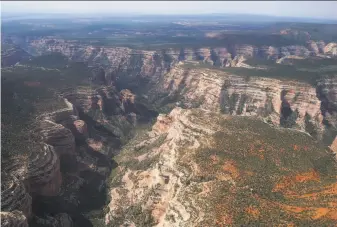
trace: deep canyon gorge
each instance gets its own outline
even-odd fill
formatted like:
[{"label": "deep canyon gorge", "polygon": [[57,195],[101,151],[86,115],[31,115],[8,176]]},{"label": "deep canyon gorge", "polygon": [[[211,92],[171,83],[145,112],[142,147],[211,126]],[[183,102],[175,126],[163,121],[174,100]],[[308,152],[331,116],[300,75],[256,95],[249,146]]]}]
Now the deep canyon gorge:
[{"label": "deep canyon gorge", "polygon": [[[285,36],[305,37],[304,45],[262,45],[225,43],[217,47],[173,47],[151,50],[122,47],[99,46],[53,37],[29,37],[9,36],[5,39],[11,47],[2,54],[2,129],[7,130],[2,136],[2,156],[1,225],[6,226],[56,226],[249,226],[335,226],[337,220],[336,177],[337,127],[337,74],[336,70],[337,42],[311,39],[309,33],[284,28],[278,34]],[[209,39],[224,39],[225,35],[213,35]]]}]

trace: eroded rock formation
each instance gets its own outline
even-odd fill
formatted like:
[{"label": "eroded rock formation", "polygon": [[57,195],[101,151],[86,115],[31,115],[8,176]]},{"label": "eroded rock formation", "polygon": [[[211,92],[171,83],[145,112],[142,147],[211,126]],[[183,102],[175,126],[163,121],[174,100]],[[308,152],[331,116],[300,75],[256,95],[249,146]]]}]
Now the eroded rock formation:
[{"label": "eroded rock formation", "polygon": [[[144,171],[139,171],[135,172],[127,168],[119,171],[124,174],[121,180],[127,187],[117,187],[112,189],[111,194],[112,199],[109,205],[110,211],[106,217],[107,224],[115,219],[121,211],[128,207],[132,207],[136,204],[142,203],[148,198],[141,218],[150,225],[150,219],[151,215],[160,227],[170,225],[169,221],[164,217],[172,215],[177,218],[175,225],[184,225],[185,221],[197,218],[197,216],[192,215],[178,197],[178,193],[183,193],[184,189],[181,181],[181,177],[186,177],[177,165],[178,152],[181,145],[187,145],[187,149],[199,148],[200,144],[197,139],[202,135],[214,133],[214,129],[218,127],[211,112],[203,113],[206,119],[210,119],[206,122],[198,121],[198,117],[194,117],[190,118],[191,110],[184,110],[180,108],[176,108],[168,115],[162,115],[158,116],[158,120],[149,134],[149,138],[137,146],[151,145],[155,143],[159,146],[144,155],[134,158],[139,161],[156,159],[155,157],[160,157],[159,161],[152,164]],[[125,190],[126,194],[119,194],[120,189]],[[154,194],[149,193],[152,187],[154,190]],[[159,139],[162,143],[156,143]],[[150,217],[145,215],[149,212]],[[124,221],[128,221],[127,217]]]},{"label": "eroded rock formation", "polygon": [[[325,193],[337,185],[334,177],[333,183],[323,183],[317,179],[325,179],[325,174],[335,177],[335,168],[325,173],[314,170],[312,164],[301,164],[301,170],[297,169],[299,161],[303,163],[312,157],[316,157],[315,166],[320,165],[320,158],[324,159],[333,165],[333,159],[324,149],[320,149],[316,142],[309,136],[297,131],[274,128],[256,119],[252,118],[224,115],[211,111],[199,109],[184,109],[176,107],[167,115],[159,115],[156,122],[151,131],[131,142],[121,153],[117,159],[120,165],[114,176],[110,193],[112,198],[109,205],[109,211],[106,217],[106,222],[112,225],[181,226],[213,226],[222,225],[226,226],[247,225],[258,218],[267,222],[279,218],[279,211],[286,213],[275,222],[284,223],[324,223],[328,225],[336,222],[335,209],[324,202],[327,195],[330,201],[336,201],[335,193]],[[317,196],[316,202],[326,211],[326,215],[316,215],[320,209],[312,205],[311,199],[303,196],[302,192],[296,191],[296,187],[306,185],[310,181],[313,185],[304,188],[305,193],[315,192]],[[309,216],[296,211],[300,209],[312,212]],[[281,197],[273,197],[276,192],[287,198],[287,202]],[[296,162],[290,163],[282,160],[290,158]],[[272,175],[268,168],[274,168]],[[265,217],[261,212],[268,212]],[[281,182],[291,182],[286,184]]]},{"label": "eroded rock formation", "polygon": [[75,151],[75,142],[74,137],[72,133],[69,129],[64,127],[63,125],[55,123],[55,122],[45,119],[40,122],[40,124],[39,129],[40,127],[39,135],[41,136],[41,140],[50,145],[53,146],[56,152],[59,156],[66,155],[74,155]]},{"label": "eroded rock formation", "polygon": [[[16,210],[21,211],[26,217],[30,218],[32,213],[31,207],[32,199],[26,190],[24,184],[15,177],[15,176],[4,173],[2,173],[1,180],[2,180],[1,185],[1,211],[12,212]],[[8,213],[8,221],[14,221],[18,218],[19,223],[24,223],[24,220],[18,212],[13,213]]]},{"label": "eroded rock formation", "polygon": [[59,158],[52,146],[44,144],[34,146],[36,149],[30,154],[28,168],[28,173],[27,180],[29,183],[29,189],[32,194],[47,196],[54,196],[59,193],[62,181],[62,176],[60,170],[60,163]]},{"label": "eroded rock formation", "polygon": [[321,134],[324,129],[323,119],[330,122],[335,126],[336,118],[335,99],[336,101],[335,77],[328,79],[324,79],[318,83],[318,89],[309,84],[302,82],[255,77],[246,78],[241,76],[208,69],[189,69],[177,66],[170,71],[165,77],[158,91],[165,91],[173,95],[180,94],[180,102],[187,107],[198,107],[214,111],[221,111],[226,114],[250,116],[261,116],[266,118],[275,124],[290,127],[295,125],[300,129],[305,131],[309,124],[313,131],[309,132],[316,135]]},{"label": "eroded rock formation", "polygon": [[[135,75],[150,76],[156,76],[166,73],[173,65],[179,61],[203,61],[212,65],[226,67],[235,66],[235,59],[242,57],[246,58],[257,57],[261,57],[274,60],[290,56],[304,57],[327,55],[333,56],[337,54],[337,43],[329,43],[327,44],[322,41],[317,41],[308,40],[305,46],[294,45],[281,47],[267,46],[257,46],[245,44],[238,44],[221,47],[211,48],[206,47],[194,49],[188,48],[183,48],[179,50],[171,49],[160,51],[138,51],[127,48],[119,48],[85,46],[59,39],[40,39],[32,41],[29,45],[40,54],[50,52],[59,52],[73,60],[87,61],[95,64],[97,63],[103,67],[113,69],[112,72],[116,72],[119,75],[126,75],[132,71]],[[107,73],[103,74],[100,80],[107,80]]]},{"label": "eroded rock formation", "polygon": [[11,212],[0,212],[1,222],[1,226],[6,227],[28,227],[28,224],[26,216],[21,212],[17,210],[15,210]]},{"label": "eroded rock formation", "polygon": [[74,120],[74,125],[77,133],[82,136],[87,137],[88,137],[88,131],[87,124],[82,120],[76,120],[75,122]]}]

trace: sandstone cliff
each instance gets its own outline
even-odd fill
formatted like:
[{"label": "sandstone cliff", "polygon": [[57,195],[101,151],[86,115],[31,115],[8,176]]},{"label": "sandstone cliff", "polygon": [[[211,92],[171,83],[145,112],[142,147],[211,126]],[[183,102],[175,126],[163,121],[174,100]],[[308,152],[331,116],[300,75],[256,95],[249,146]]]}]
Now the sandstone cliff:
[{"label": "sandstone cliff", "polygon": [[62,181],[62,178],[60,170],[60,163],[59,158],[55,151],[53,147],[46,144],[42,145],[37,145],[36,150],[32,152],[28,160],[28,168],[27,172],[28,172],[27,180],[29,183],[29,189],[32,194],[37,195],[35,194],[46,196],[54,196],[59,193]]},{"label": "sandstone cliff", "polygon": [[132,72],[143,76],[156,75],[167,72],[170,67],[179,61],[202,61],[212,65],[224,67],[236,66],[234,59],[238,57],[250,58],[255,57],[261,57],[267,59],[271,59],[275,60],[289,56],[305,57],[321,55],[335,56],[337,49],[336,43],[325,43],[322,41],[315,41],[309,40],[305,46],[300,46],[296,45],[279,47],[269,46],[257,46],[246,44],[241,44],[229,45],[222,47],[211,48],[207,47],[194,49],[187,48],[183,48],[179,50],[169,49],[162,51],[138,51],[127,48],[117,47],[96,47],[88,45],[82,45],[59,39],[44,39],[34,40],[29,43],[30,47],[39,54],[50,52],[59,52],[73,60],[78,61],[86,61],[94,65],[99,65],[109,69],[115,74],[117,69],[118,75],[125,74]]},{"label": "sandstone cliff", "polygon": [[336,116],[335,102],[336,96],[335,81],[336,77],[328,78],[322,78],[318,83],[317,89],[308,83],[289,80],[283,80],[249,76],[249,78],[231,73],[208,69],[188,69],[185,67],[177,66],[170,71],[159,85],[158,93],[159,91],[167,92],[171,96],[177,97],[178,105],[186,106],[187,108],[196,107],[232,115],[255,116],[261,116],[271,123],[287,127],[295,127],[301,130],[306,131],[315,136],[321,136],[325,128],[322,121],[330,123],[335,128]]},{"label": "sandstone cliff", "polygon": [[[110,209],[106,216],[106,222],[113,226],[124,224],[134,226],[221,226],[252,225],[264,223],[301,225],[305,223],[330,225],[337,220],[335,207],[327,205],[326,201],[333,203],[337,201],[333,189],[336,185],[334,158],[323,149],[310,137],[302,133],[286,129],[276,129],[254,118],[224,115],[207,110],[174,108],[169,115],[160,115],[151,131],[139,136],[129,143],[117,158],[120,167],[112,173]],[[310,195],[315,194],[317,207],[312,205],[310,198],[302,195]],[[329,168],[320,171],[322,159],[327,161]],[[307,215],[299,211],[308,211]],[[324,209],[324,215],[319,212]],[[313,166],[320,167],[315,170]]]},{"label": "sandstone cliff", "polygon": [[75,149],[75,142],[74,137],[71,131],[63,126],[63,125],[55,123],[55,122],[45,119],[40,122],[39,130],[39,134],[41,137],[40,139],[46,143],[49,144],[54,147],[55,151],[59,156],[66,155],[74,155]]}]

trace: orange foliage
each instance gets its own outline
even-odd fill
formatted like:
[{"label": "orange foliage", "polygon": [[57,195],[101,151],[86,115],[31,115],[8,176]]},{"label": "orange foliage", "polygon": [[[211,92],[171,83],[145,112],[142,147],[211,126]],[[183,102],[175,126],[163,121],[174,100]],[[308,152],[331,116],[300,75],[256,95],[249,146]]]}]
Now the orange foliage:
[{"label": "orange foliage", "polygon": [[260,141],[258,140],[255,142],[258,148],[259,147],[261,148],[257,150],[257,149],[254,144],[251,144],[250,146],[249,153],[255,155],[260,156],[258,157],[262,160],[264,160],[264,155],[265,149],[261,146],[264,144]]},{"label": "orange foliage", "polygon": [[[284,204],[280,205],[281,208],[290,213],[296,213],[297,217],[299,214],[300,216],[302,212],[306,211],[309,211],[311,214],[311,218],[315,220],[318,219],[322,218],[322,217],[334,220],[337,220],[337,208],[315,207],[299,207],[297,206],[283,205]],[[303,215],[306,215],[307,212],[305,212]]]},{"label": "orange foliage", "polygon": [[239,172],[235,165],[235,162],[233,161],[226,161],[223,166],[223,169],[224,171],[229,173],[233,178],[237,178],[239,176]]},{"label": "orange foliage", "polygon": [[224,227],[231,226],[233,224],[233,220],[232,216],[226,214],[224,215],[216,221],[216,225],[220,227]]},{"label": "orange foliage", "polygon": [[322,191],[311,193],[306,194],[299,196],[296,197],[301,198],[316,198],[317,196],[332,195],[337,195],[337,183],[335,183],[326,187]]},{"label": "orange foliage", "polygon": [[294,151],[296,151],[300,150],[300,147],[298,145],[294,145],[293,147]]},{"label": "orange foliage", "polygon": [[246,208],[245,211],[251,216],[256,219],[259,217],[260,213],[260,211],[256,208],[252,207],[254,206],[250,206]]},{"label": "orange foliage", "polygon": [[[301,183],[309,181],[318,181],[320,180],[319,175],[316,171],[312,170],[311,171],[301,174],[296,174],[298,175],[285,177],[277,184],[276,184],[272,192],[283,191],[288,189],[297,183]],[[289,190],[288,191],[289,193]]]},{"label": "orange foliage", "polygon": [[319,175],[316,171],[312,170],[312,171],[302,174],[297,174],[295,177],[295,181],[298,182],[314,181],[318,181],[320,180]]}]

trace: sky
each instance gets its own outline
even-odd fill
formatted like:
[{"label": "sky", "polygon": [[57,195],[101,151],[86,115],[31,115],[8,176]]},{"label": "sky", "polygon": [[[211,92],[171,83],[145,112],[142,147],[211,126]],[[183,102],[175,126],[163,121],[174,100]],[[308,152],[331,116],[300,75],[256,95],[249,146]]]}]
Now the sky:
[{"label": "sky", "polygon": [[196,14],[219,13],[229,13],[252,14],[277,16],[317,18],[328,19],[337,19],[337,1],[231,1],[144,1],[69,1],[21,1],[1,1],[1,9],[3,13],[56,13],[87,14],[119,14],[123,13],[158,14]]}]

